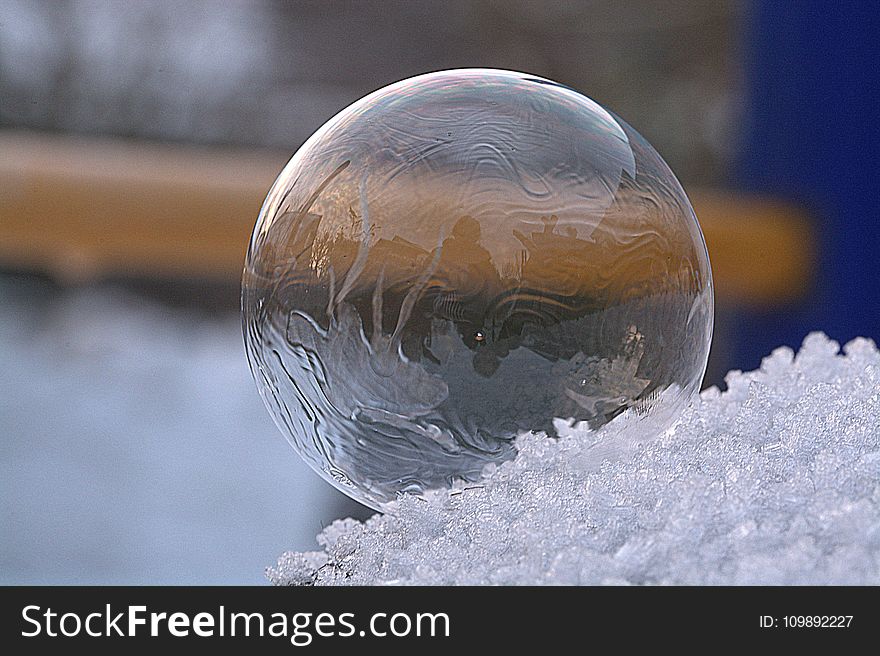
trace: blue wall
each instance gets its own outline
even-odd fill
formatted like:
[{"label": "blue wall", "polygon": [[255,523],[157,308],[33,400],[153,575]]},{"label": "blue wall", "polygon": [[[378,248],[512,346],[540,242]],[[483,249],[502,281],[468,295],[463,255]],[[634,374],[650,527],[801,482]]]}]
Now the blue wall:
[{"label": "blue wall", "polygon": [[753,369],[763,355],[782,343],[797,347],[807,332],[818,329],[843,342],[861,334],[880,341],[880,106],[880,1],[791,0],[787,2],[755,1],[748,16],[746,41],[747,113],[734,183],[738,186],[795,200],[808,207],[815,217],[820,259],[814,287],[805,303],[766,313],[751,312],[738,316],[732,332],[736,339],[733,365]]}]

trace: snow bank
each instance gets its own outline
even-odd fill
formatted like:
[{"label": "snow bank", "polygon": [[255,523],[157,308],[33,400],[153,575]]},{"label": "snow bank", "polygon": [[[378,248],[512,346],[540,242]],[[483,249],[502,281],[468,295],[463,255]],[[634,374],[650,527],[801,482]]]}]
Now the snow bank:
[{"label": "snow bank", "polygon": [[573,427],[561,440],[527,434],[518,440],[519,456],[488,474],[482,484],[439,494],[427,499],[405,497],[392,505],[391,514],[376,515],[364,523],[348,520],[334,522],[317,537],[323,552],[285,553],[267,575],[276,584],[880,584],[880,353],[871,340],[857,339],[846,345],[842,356],[837,343],[816,332],[808,336],[797,356],[788,348],[777,349],[755,373],[729,372],[726,393],[710,387],[670,433],[635,448],[631,454],[594,465],[596,440],[610,440],[623,429],[627,417],[618,418],[597,435]]}]

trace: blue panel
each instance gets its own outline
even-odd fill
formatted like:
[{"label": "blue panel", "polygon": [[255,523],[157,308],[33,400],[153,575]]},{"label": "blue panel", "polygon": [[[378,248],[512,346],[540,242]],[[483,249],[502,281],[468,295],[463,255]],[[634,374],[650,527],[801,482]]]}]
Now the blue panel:
[{"label": "blue panel", "polygon": [[737,337],[733,365],[749,369],[757,365],[761,356],[780,344],[797,346],[808,331],[820,329],[842,342],[861,334],[880,341],[880,110],[880,2],[794,0],[785,2],[755,2],[747,19],[746,64],[748,107],[734,183],[745,188],[792,199],[806,205],[816,217],[820,259],[815,288],[805,303],[771,312],[741,314],[731,332]]}]

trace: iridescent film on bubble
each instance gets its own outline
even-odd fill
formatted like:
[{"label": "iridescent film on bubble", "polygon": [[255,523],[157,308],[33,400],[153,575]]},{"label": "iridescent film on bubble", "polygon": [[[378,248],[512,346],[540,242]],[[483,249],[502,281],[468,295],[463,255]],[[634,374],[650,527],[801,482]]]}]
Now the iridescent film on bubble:
[{"label": "iridescent film on bubble", "polygon": [[554,431],[554,419],[583,422],[596,429],[630,408],[652,433],[666,429],[698,390],[706,365],[713,321],[712,281],[703,237],[687,197],[666,163],[638,133],[589,98],[549,80],[507,71],[471,69],[428,74],[390,85],[354,103],[325,124],[294,155],[269,192],[251,238],[243,280],[243,319],[248,357],[263,398],[280,429],[311,466],[352,497],[377,509],[401,492],[417,493],[479,479],[483,466],[515,457],[514,437],[526,430]]}]

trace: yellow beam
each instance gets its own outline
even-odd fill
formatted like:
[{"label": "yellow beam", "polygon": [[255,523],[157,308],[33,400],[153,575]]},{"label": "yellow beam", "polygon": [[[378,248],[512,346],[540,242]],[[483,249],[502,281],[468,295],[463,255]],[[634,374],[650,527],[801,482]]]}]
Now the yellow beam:
[{"label": "yellow beam", "polygon": [[[81,279],[110,274],[167,277],[205,278],[234,283],[238,282],[249,237],[263,198],[290,154],[274,151],[246,151],[0,131],[0,265],[46,271],[63,279]],[[738,303],[769,304],[795,299],[806,290],[815,258],[809,220],[800,209],[776,200],[699,189],[690,193],[708,243],[719,300]]]}]

